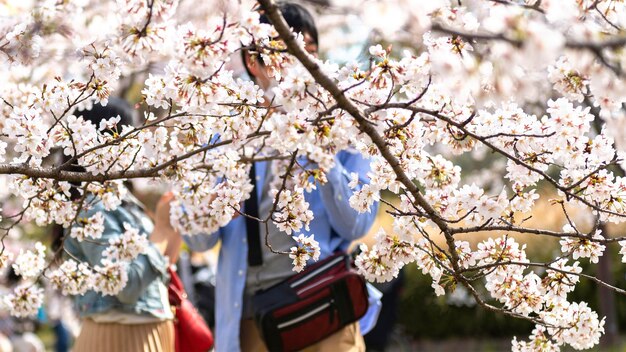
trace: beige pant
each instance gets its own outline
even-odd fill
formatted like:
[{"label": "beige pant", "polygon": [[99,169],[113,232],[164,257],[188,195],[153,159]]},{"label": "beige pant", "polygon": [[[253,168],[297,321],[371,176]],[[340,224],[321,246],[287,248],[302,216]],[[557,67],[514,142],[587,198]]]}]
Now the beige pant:
[{"label": "beige pant", "polygon": [[[365,347],[364,340],[360,332],[358,321],[345,327],[334,334],[319,342],[303,350],[306,352],[365,352]],[[261,338],[258,329],[252,319],[242,320],[240,332],[241,352],[266,352],[268,351]]]}]

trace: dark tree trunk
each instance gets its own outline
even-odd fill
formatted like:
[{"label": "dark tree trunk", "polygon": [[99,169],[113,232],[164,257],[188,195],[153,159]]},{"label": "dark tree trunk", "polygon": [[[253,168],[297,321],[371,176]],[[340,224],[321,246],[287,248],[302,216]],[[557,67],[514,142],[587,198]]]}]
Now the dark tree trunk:
[{"label": "dark tree trunk", "polygon": [[[600,317],[606,317],[605,326],[605,332],[600,341],[602,347],[615,346],[618,340],[619,334],[618,323],[617,321],[615,299],[615,292],[604,286],[598,284],[599,312]],[[599,260],[597,278],[610,285],[614,284],[613,274],[611,268],[611,254],[607,247],[604,254]],[[606,223],[601,223],[600,227],[604,236],[609,238]]]}]

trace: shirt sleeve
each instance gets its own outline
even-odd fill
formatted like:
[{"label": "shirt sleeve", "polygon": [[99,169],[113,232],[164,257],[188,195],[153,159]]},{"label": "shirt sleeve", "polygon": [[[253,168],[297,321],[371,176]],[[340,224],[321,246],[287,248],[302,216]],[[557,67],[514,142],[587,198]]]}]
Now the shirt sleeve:
[{"label": "shirt sleeve", "polygon": [[[164,280],[167,276],[167,269],[168,263],[164,256],[150,243],[146,249],[145,253],[138,255],[127,267],[128,280],[126,285],[116,296],[122,303],[131,304],[137,301],[151,283],[158,278]],[[72,241],[86,259],[90,266],[102,265],[103,253],[107,246],[110,239],[120,236],[123,232],[122,225],[118,219],[123,216],[121,207],[114,211],[106,211],[97,205],[85,215],[88,217],[98,212],[102,212],[104,217],[104,230],[101,237],[97,240]]]},{"label": "shirt sleeve", "polygon": [[209,234],[202,233],[191,235],[183,235],[182,237],[184,241],[187,245],[193,251],[202,252],[210,249],[214,247],[217,243],[220,237],[221,229],[213,233]]},{"label": "shirt sleeve", "polygon": [[343,238],[347,240],[355,240],[365,235],[375,220],[378,208],[378,202],[374,203],[369,212],[360,213],[350,206],[349,200],[354,191],[347,185],[350,183],[350,173],[356,173],[359,177],[361,183],[369,183],[366,176],[370,169],[369,161],[363,158],[360,154],[346,151],[342,151],[335,158],[336,165],[327,174],[328,183],[320,186],[321,197],[327,212],[330,223],[334,230]]}]

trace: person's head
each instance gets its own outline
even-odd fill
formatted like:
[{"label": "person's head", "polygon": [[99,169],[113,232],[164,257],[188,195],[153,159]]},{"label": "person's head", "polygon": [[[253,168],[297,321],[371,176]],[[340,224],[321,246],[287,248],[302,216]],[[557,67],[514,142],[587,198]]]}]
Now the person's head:
[{"label": "person's head", "polygon": [[[122,132],[122,126],[136,126],[136,115],[135,111],[127,101],[121,98],[115,97],[109,97],[106,107],[99,103],[93,104],[92,108],[88,110],[77,110],[74,115],[92,123],[99,129],[101,121],[108,120],[112,117],[121,117],[117,124],[117,132]],[[51,246],[58,256],[62,255],[63,251],[57,251],[63,244],[63,238],[65,234],[65,230],[62,225],[57,224],[53,226],[51,233]],[[80,183],[71,182],[72,186],[69,191],[70,193],[70,200],[77,200],[81,198],[80,187]],[[86,169],[75,161],[65,169],[69,171],[84,172]],[[61,164],[65,164],[72,157],[64,155],[59,150]],[[130,189],[132,188],[127,181],[126,186]],[[109,131],[104,131],[104,133],[112,133]]]},{"label": "person's head", "polygon": [[[318,47],[318,32],[312,15],[307,9],[297,3],[289,2],[279,2],[278,6],[289,27],[296,33],[301,33],[305,43],[305,48],[311,55],[317,55]],[[249,76],[263,89],[267,89],[270,85],[270,80],[267,67],[263,63],[260,57],[253,55],[247,50],[242,50],[242,60],[245,68]],[[266,14],[261,13],[260,20],[261,23],[270,23],[269,19]]]}]

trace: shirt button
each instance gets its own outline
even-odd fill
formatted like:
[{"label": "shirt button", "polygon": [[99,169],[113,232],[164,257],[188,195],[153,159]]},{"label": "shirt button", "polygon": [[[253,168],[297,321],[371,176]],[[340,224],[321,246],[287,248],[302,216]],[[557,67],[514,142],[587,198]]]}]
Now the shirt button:
[{"label": "shirt button", "polygon": [[239,276],[243,276],[243,270],[239,270],[238,273]]},{"label": "shirt button", "polygon": [[234,307],[237,308],[239,307],[239,303],[237,301],[235,304],[234,302]]},{"label": "shirt button", "polygon": [[243,238],[242,242],[245,243],[247,242],[247,239],[245,238]]}]

